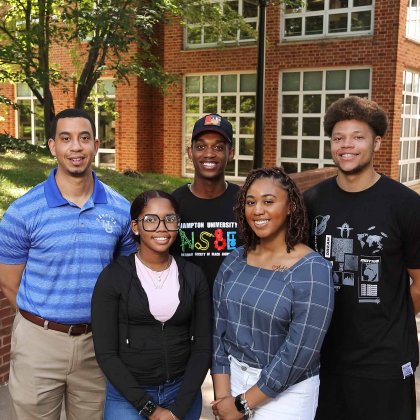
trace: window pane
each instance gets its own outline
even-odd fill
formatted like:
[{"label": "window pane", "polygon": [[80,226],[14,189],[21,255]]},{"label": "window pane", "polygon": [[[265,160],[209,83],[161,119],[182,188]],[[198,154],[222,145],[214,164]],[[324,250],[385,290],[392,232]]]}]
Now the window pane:
[{"label": "window pane", "polygon": [[18,83],[16,84],[17,96],[20,97],[27,97],[32,95],[31,91],[29,87],[26,83]]},{"label": "window pane", "polygon": [[240,96],[240,112],[243,113],[248,113],[255,112],[255,96]]},{"label": "window pane", "polygon": [[370,30],[371,24],[371,12],[369,11],[361,11],[359,12],[353,12],[351,15],[351,31],[363,31]]},{"label": "window pane", "polygon": [[242,74],[240,77],[240,91],[243,92],[255,92],[256,90],[256,74]]},{"label": "window pane", "polygon": [[368,69],[362,69],[360,70],[350,70],[350,81],[349,85],[350,89],[369,89],[370,79],[370,70]]},{"label": "window pane", "polygon": [[238,9],[239,5],[239,2],[236,0],[237,1],[232,1],[228,0],[230,1],[225,1],[225,5],[226,5],[232,10],[236,13],[240,12],[239,11]]},{"label": "window pane", "polygon": [[344,94],[330,94],[326,95],[326,101],[325,108],[328,109],[328,108],[332,103],[341,98],[344,98]]},{"label": "window pane", "polygon": [[203,99],[203,112],[207,114],[210,113],[217,113],[217,97],[215,96],[204,96]]},{"label": "window pane", "polygon": [[32,133],[31,122],[31,100],[17,100],[17,104],[22,105],[22,108],[18,110],[18,137],[23,140],[31,142],[32,138],[31,133]]},{"label": "window pane", "polygon": [[299,91],[300,87],[300,73],[296,72],[292,72],[294,73],[283,73],[282,78],[282,90],[285,91]]},{"label": "window pane", "polygon": [[221,78],[221,91],[224,92],[236,92],[237,88],[237,75],[222,75]]},{"label": "window pane", "polygon": [[98,132],[98,136],[101,141],[100,148],[115,148],[115,120],[113,112],[115,106],[115,102],[113,101],[107,104],[107,109],[98,110],[99,114],[98,116],[99,124],[97,128]]},{"label": "window pane", "polygon": [[347,30],[347,22],[348,16],[347,12],[342,14],[333,14],[329,16],[329,27],[328,32],[331,33],[337,33],[346,32]]},{"label": "window pane", "polygon": [[239,154],[241,155],[245,155],[252,156],[254,152],[254,139],[252,138],[240,138],[239,143]]},{"label": "window pane", "polygon": [[190,137],[191,136],[193,129],[195,123],[197,119],[196,117],[186,117],[186,133],[188,133]]},{"label": "window pane", "polygon": [[317,11],[324,10],[324,0],[307,0],[307,11]]},{"label": "window pane", "polygon": [[252,135],[254,134],[255,124],[255,118],[251,117],[241,117],[240,120],[240,131],[239,129],[240,134],[248,134]]},{"label": "window pane", "polygon": [[285,36],[291,37],[294,36],[301,36],[302,34],[302,18],[289,18],[285,19]]},{"label": "window pane", "polygon": [[216,29],[210,26],[207,26],[203,28],[204,32],[204,43],[216,43],[218,40],[218,33]]},{"label": "window pane", "polygon": [[[239,38],[242,40],[253,39],[255,39],[255,33],[252,33],[252,31],[246,28],[244,30],[240,30],[240,34]],[[256,22],[248,22],[248,26],[250,26],[251,27],[253,31],[255,31],[257,30],[257,26]]]},{"label": "window pane", "polygon": [[326,74],[326,89],[329,90],[343,90],[345,89],[346,79],[346,71],[344,70],[341,70],[337,71],[327,71]]},{"label": "window pane", "polygon": [[302,163],[301,166],[301,172],[309,170],[316,169],[318,168],[318,166],[317,164],[307,163]]},{"label": "window pane", "polygon": [[99,163],[103,166],[109,166],[114,167],[115,165],[115,153],[108,153],[100,152],[99,155]]},{"label": "window pane", "polygon": [[201,27],[188,27],[187,30],[187,43],[190,44],[200,44],[201,42],[201,36],[202,32]]},{"label": "window pane", "polygon": [[236,96],[222,96],[221,99],[221,112],[224,113],[235,113],[236,111]]},{"label": "window pane", "polygon": [[307,117],[302,119],[302,135],[305,136],[320,136],[320,118],[311,118]]},{"label": "window pane", "polygon": [[238,163],[238,175],[244,177],[248,175],[249,173],[253,168],[253,161],[251,160],[239,160]]},{"label": "window pane", "polygon": [[233,160],[229,162],[228,163],[226,166],[225,174],[229,176],[234,176],[235,174],[235,160]]},{"label": "window pane", "polygon": [[355,6],[353,7],[365,6],[372,5],[372,0],[354,0],[353,5]]},{"label": "window pane", "polygon": [[287,174],[295,173],[298,171],[298,167],[297,163],[286,162],[282,162],[282,164],[281,164],[283,168]]},{"label": "window pane", "polygon": [[186,112],[189,113],[199,113],[199,98],[197,97],[187,97],[186,100]]},{"label": "window pane", "polygon": [[35,125],[34,130],[35,128],[35,144],[40,145],[45,145],[45,141],[44,118],[43,114],[44,114],[42,106],[40,105],[38,101],[36,101],[34,109],[35,115],[34,121]]},{"label": "window pane", "polygon": [[114,80],[112,79],[102,79],[97,81],[97,89],[99,94],[106,95],[115,95],[115,89]]},{"label": "window pane", "polygon": [[329,140],[325,141],[324,142],[324,159],[330,159],[332,158],[331,153],[331,144]]},{"label": "window pane", "polygon": [[297,136],[298,132],[298,118],[284,117],[282,119],[282,135],[290,135]]},{"label": "window pane", "polygon": [[348,0],[330,0],[330,9],[348,8]]},{"label": "window pane", "polygon": [[296,158],[297,156],[297,141],[295,140],[282,140],[281,145],[281,156],[283,157]]},{"label": "window pane", "polygon": [[248,18],[257,17],[258,15],[258,3],[254,1],[246,0],[244,0],[243,3],[243,12],[242,14],[244,18]]},{"label": "window pane", "polygon": [[303,98],[303,112],[306,113],[320,113],[321,111],[321,95],[304,95]]},{"label": "window pane", "polygon": [[319,141],[317,140],[303,140],[302,143],[302,158],[314,158],[318,159],[319,157]]},{"label": "window pane", "polygon": [[303,90],[321,90],[322,88],[322,72],[320,71],[316,71],[314,72],[306,72],[304,73],[303,84]]},{"label": "window pane", "polygon": [[311,16],[306,18],[305,35],[311,35],[322,34],[323,32],[323,16]]},{"label": "window pane", "polygon": [[203,79],[203,92],[206,93],[213,93],[218,91],[218,77],[216,76],[204,76]]},{"label": "window pane", "polygon": [[298,113],[299,111],[299,96],[297,95],[283,95],[282,98],[282,112],[285,113]]},{"label": "window pane", "polygon": [[200,77],[198,76],[189,76],[191,77],[186,77],[186,93],[199,93],[200,91]]}]

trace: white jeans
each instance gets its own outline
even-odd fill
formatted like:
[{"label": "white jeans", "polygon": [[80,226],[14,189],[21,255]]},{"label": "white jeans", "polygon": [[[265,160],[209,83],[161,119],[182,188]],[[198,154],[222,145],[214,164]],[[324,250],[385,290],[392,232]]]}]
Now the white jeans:
[{"label": "white jeans", "polygon": [[[287,420],[313,420],[315,416],[318,401],[319,381],[319,376],[317,375],[291,386],[276,397],[256,408],[254,412],[253,420],[272,420],[276,419]],[[229,355],[231,372],[231,392],[233,397],[246,391],[256,383],[260,377],[261,369],[250,367],[246,364],[239,361],[233,357]]]}]

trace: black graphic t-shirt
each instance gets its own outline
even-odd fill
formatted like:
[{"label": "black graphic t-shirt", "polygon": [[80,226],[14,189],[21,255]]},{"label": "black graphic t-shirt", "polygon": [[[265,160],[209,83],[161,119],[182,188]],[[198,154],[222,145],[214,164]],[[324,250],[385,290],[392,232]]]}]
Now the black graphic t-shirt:
[{"label": "black graphic t-shirt", "polygon": [[201,267],[206,275],[211,290],[218,270],[224,258],[239,245],[236,222],[233,213],[233,207],[236,202],[239,186],[229,183],[226,191],[221,195],[213,199],[205,199],[199,198],[192,194],[187,185],[182,186],[172,193],[180,206],[181,225],[177,239],[170,252],[181,256]]},{"label": "black graphic t-shirt", "polygon": [[407,268],[420,269],[420,196],[401,184],[382,175],[378,182],[367,190],[354,193],[345,192],[339,188],[334,177],[324,181],[306,192],[305,196],[310,226],[310,245],[323,256],[331,262],[336,295],[333,318],[321,352],[321,368],[329,371],[374,378],[402,378],[414,370],[418,363],[418,346],[414,311],[409,290],[410,282]]}]

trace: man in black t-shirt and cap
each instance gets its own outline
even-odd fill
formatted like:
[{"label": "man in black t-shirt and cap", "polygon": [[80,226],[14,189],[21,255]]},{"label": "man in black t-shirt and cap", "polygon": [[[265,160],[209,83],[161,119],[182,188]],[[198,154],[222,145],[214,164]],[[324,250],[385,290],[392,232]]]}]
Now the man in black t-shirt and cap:
[{"label": "man in black t-shirt and cap", "polygon": [[205,273],[211,290],[218,270],[225,256],[238,246],[237,225],[233,213],[233,207],[236,202],[236,196],[239,189],[237,185],[225,181],[225,171],[227,164],[234,158],[233,137],[233,130],[230,122],[218,114],[208,114],[196,121],[192,134],[191,145],[187,150],[188,156],[192,161],[194,168],[194,177],[193,182],[180,187],[172,194],[180,204],[181,225],[177,240],[172,248],[172,252],[181,256],[199,265]]},{"label": "man in black t-shirt and cap", "polygon": [[320,390],[316,420],[414,420],[416,416],[416,401],[414,372],[418,363],[418,345],[415,316],[420,310],[420,196],[405,186],[375,171],[373,164],[374,154],[378,152],[388,125],[386,114],[374,101],[356,97],[349,97],[335,101],[327,111],[324,120],[325,133],[331,138],[331,153],[338,170],[338,175],[320,183],[305,193],[311,232],[311,246],[331,262],[336,293],[333,317],[321,351]]}]

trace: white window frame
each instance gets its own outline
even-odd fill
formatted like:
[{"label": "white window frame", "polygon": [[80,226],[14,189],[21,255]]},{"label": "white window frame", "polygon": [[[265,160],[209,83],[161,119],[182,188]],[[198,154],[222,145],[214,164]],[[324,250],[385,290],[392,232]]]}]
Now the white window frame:
[{"label": "white window frame", "polygon": [[[203,82],[203,77],[208,76],[218,76],[219,80],[218,83],[219,89],[217,93],[211,93],[211,96],[217,96],[217,113],[230,120],[235,119],[233,138],[233,146],[235,150],[235,154],[233,159],[234,165],[234,175],[226,175],[226,179],[234,181],[243,181],[246,176],[239,176],[239,161],[253,161],[253,155],[243,155],[239,154],[240,146],[240,139],[254,139],[254,133],[250,134],[242,134],[234,130],[240,127],[240,118],[255,118],[255,112],[250,113],[240,112],[240,96],[256,96],[256,92],[244,91],[240,91],[240,76],[248,74],[256,76],[255,72],[244,71],[242,72],[224,72],[196,74],[198,73],[185,74],[183,82],[183,127],[182,150],[184,151],[182,155],[182,175],[186,177],[191,177],[195,174],[187,169],[187,158],[186,152],[187,148],[190,144],[192,132],[187,132],[186,123],[187,117],[197,120],[208,113],[203,111],[203,97],[209,94],[202,92]],[[232,92],[221,92],[221,77],[227,75],[237,75],[237,88],[236,93]],[[233,113],[225,113],[221,111],[221,100],[222,96],[236,96],[236,108],[237,112]],[[201,93],[186,94],[186,77],[200,77]],[[186,99],[187,95],[200,98],[199,113],[186,113]]]},{"label": "white window frame", "polygon": [[[279,87],[277,137],[277,165],[281,165],[284,163],[293,163],[297,165],[297,172],[301,172],[302,164],[317,164],[319,169],[334,164],[333,160],[324,158],[324,148],[325,142],[331,140],[324,134],[323,119],[326,109],[326,95],[342,94],[346,97],[355,94],[364,94],[369,98],[371,97],[372,77],[372,68],[367,66],[351,67],[291,69],[279,72]],[[350,70],[370,70],[369,85],[369,89],[350,89]],[[329,90],[326,89],[326,77],[328,71],[346,71],[345,89]],[[322,72],[322,90],[303,90],[303,76],[305,72]],[[312,118],[316,117],[321,119],[319,136],[302,136],[302,124],[303,118]],[[303,96],[312,94],[321,95],[321,108],[319,113],[303,113]],[[320,142],[318,158],[302,158],[302,141],[316,139]],[[300,73],[300,86],[298,91],[287,91],[283,92],[283,73]],[[282,108],[282,97],[289,94],[292,95],[299,95],[299,112],[284,114]],[[292,117],[298,118],[298,135],[282,135],[282,117]],[[295,158],[287,157],[282,157],[282,140],[293,140],[297,141],[297,155]]]},{"label": "white window frame", "polygon": [[[94,108],[94,121],[97,131],[96,136],[100,135],[99,134],[99,100],[104,98],[107,99],[111,99],[116,100],[116,93],[112,94],[107,93],[104,97],[98,92],[98,88],[96,83],[92,91],[94,96],[93,100]],[[112,154],[116,155],[116,148],[105,148],[99,147],[99,148],[94,160],[94,166],[98,167],[101,166],[100,159],[100,154]],[[106,81],[104,80],[114,81],[114,78],[101,78],[97,81]],[[105,165],[101,165],[111,168],[115,168],[115,164],[113,165]]]},{"label": "white window frame", "polygon": [[[420,178],[420,167],[420,76],[420,72],[405,69],[403,73],[403,99],[401,116],[400,151],[399,162],[399,181],[407,185],[417,184]],[[411,169],[413,173],[411,177],[410,173]],[[416,172],[419,172],[417,177]]]},{"label": "white window frame", "polygon": [[[285,7],[282,8],[281,29],[281,38],[282,42],[300,41],[304,40],[343,37],[368,36],[372,35],[374,32],[374,20],[375,0],[372,0],[372,5],[353,7],[353,0],[348,0],[348,7],[337,9],[329,9],[330,0],[325,0],[324,10],[305,12],[306,0],[302,10],[295,13],[285,13]],[[359,31],[351,31],[351,14],[354,12],[361,12],[364,11],[371,11],[371,22],[369,30]],[[328,16],[336,14],[342,14],[346,12],[348,16],[347,25],[347,30],[343,32],[328,33]],[[312,16],[323,16],[323,29],[322,34],[305,35],[305,31],[306,17],[310,17]],[[285,21],[290,18],[302,18],[302,35],[298,36],[285,36],[286,23]]]},{"label": "white window frame", "polygon": [[[256,39],[254,38],[250,38],[240,39],[240,31],[238,28],[236,38],[231,40],[227,40],[221,39],[217,42],[204,42],[204,28],[212,26],[209,24],[204,25],[194,24],[187,24],[184,30],[184,48],[189,50],[194,49],[208,48],[212,47],[216,47],[220,45],[220,43],[227,45],[236,44],[255,43]],[[201,42],[196,44],[188,43],[188,28],[201,28]],[[257,5],[258,9],[257,14],[255,17],[244,18],[244,21],[251,25],[254,24],[257,31],[258,29],[258,18],[259,8]],[[237,0],[239,4],[238,5],[238,12],[242,17],[243,11],[243,6],[244,0]],[[209,3],[219,3],[223,9],[224,0],[210,0]]]},{"label": "white window frame", "polygon": [[[419,0],[408,0],[407,12],[406,27],[406,38],[410,39],[420,43],[420,4]],[[413,7],[413,1],[416,1],[417,5]]]},{"label": "white window frame", "polygon": [[[31,90],[28,88],[30,91],[30,96],[18,96],[18,84],[26,84],[23,82],[15,84],[15,93],[16,103],[19,103],[20,100],[30,100],[31,122],[31,138],[30,143],[34,145],[36,144],[35,121],[35,104],[38,100]],[[20,138],[19,129],[19,110],[16,110],[15,115],[15,133],[16,138]],[[44,139],[43,145],[47,139]]]}]

